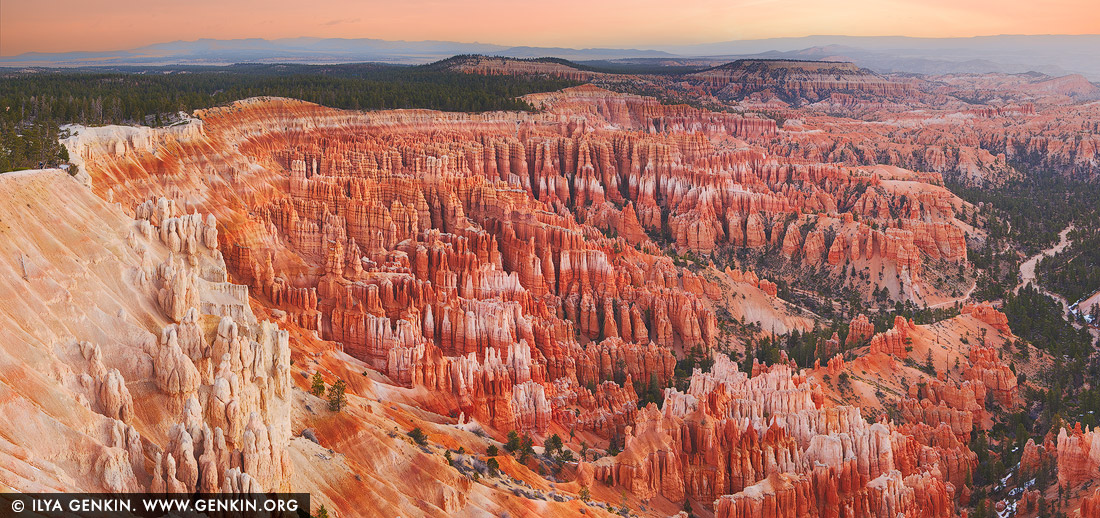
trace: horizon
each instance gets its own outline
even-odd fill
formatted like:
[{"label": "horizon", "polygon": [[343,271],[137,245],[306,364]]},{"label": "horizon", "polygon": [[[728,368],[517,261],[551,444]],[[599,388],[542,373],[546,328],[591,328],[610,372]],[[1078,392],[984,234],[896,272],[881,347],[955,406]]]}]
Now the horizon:
[{"label": "horizon", "polygon": [[209,41],[219,42],[260,41],[273,42],[289,40],[309,40],[380,41],[400,43],[421,43],[434,42],[467,45],[481,45],[502,47],[507,49],[518,48],[556,48],[581,51],[588,50],[628,50],[662,52],[674,47],[702,46],[744,42],[764,42],[774,40],[791,40],[817,38],[850,38],[881,39],[896,38],[922,40],[968,40],[985,38],[1014,37],[1028,38],[1033,37],[1077,37],[1100,36],[1100,32],[1092,33],[1066,34],[1042,33],[1029,34],[1015,33],[983,34],[968,36],[911,36],[899,34],[862,35],[842,34],[809,34],[798,36],[784,36],[708,41],[695,43],[675,44],[652,44],[589,46],[509,44],[490,41],[426,39],[390,39],[367,36],[344,37],[340,36],[320,36],[306,35],[271,38],[257,37],[243,37],[225,38],[203,37],[157,41],[134,47],[93,50],[76,49],[56,51],[41,51],[33,50],[17,54],[0,54],[0,58],[10,58],[30,54],[42,54],[46,55],[61,54],[125,52],[154,46]]},{"label": "horizon", "polygon": [[[361,39],[414,42],[431,41],[486,44],[513,47],[604,48],[654,50],[666,47],[787,38],[822,37],[900,37],[930,39],[1005,36],[1079,36],[1100,34],[1100,5],[1082,0],[1060,0],[1040,9],[1023,2],[1001,3],[989,0],[919,2],[915,0],[840,0],[828,5],[802,0],[747,0],[733,3],[705,0],[673,8],[655,1],[612,0],[596,8],[579,0],[559,0],[549,6],[530,2],[515,4],[493,0],[458,5],[429,0],[417,0],[399,5],[382,2],[357,3],[352,0],[325,0],[305,6],[285,0],[262,4],[255,0],[222,1],[200,0],[183,5],[168,2],[140,3],[134,0],[120,0],[107,5],[90,5],[74,0],[49,0],[33,4],[7,2],[0,5],[0,56],[10,57],[28,53],[122,52],[157,44],[208,40]],[[246,29],[230,21],[249,17],[253,21]],[[65,38],[41,38],[44,33],[64,34]],[[56,19],[57,12],[68,13],[64,19]],[[540,22],[536,28],[529,21],[536,19]]]}]

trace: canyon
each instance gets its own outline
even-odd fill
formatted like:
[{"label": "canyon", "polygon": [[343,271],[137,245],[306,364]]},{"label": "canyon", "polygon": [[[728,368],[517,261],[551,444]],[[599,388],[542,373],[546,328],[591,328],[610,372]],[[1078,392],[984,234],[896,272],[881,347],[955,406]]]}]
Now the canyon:
[{"label": "canyon", "polygon": [[998,184],[1020,175],[1019,167],[1060,170],[1078,178],[1096,178],[1099,163],[1096,121],[1100,88],[1079,75],[1052,77],[1039,74],[952,74],[946,75],[878,74],[845,62],[747,59],[677,76],[654,74],[618,74],[582,68],[568,62],[488,58],[455,60],[451,69],[471,74],[544,76],[571,79],[628,91],[642,91],[664,99],[696,103],[724,111],[761,113],[783,122],[783,139],[768,147],[772,154],[851,166],[890,165],[953,176],[969,184]]},{"label": "canyon", "polygon": [[[1034,348],[1027,363],[1014,353],[1024,344],[997,305],[974,299],[968,241],[986,237],[968,216],[979,209],[948,190],[945,175],[995,184],[1022,154],[1075,176],[1096,174],[1097,135],[1070,137],[1098,110],[1089,87],[1070,80],[1026,88],[1011,79],[884,77],[847,63],[747,61],[688,74],[682,82],[641,78],[667,92],[687,92],[740,109],[719,111],[614,90],[603,72],[572,69],[564,63],[477,58],[457,61],[463,74],[554,76],[591,83],[523,97],[532,112],[349,111],[286,98],[257,97],[194,112],[180,124],[159,128],[122,126],[76,127],[63,142],[75,168],[0,174],[0,298],[0,358],[4,413],[0,483],[14,491],[307,492],[332,515],[482,516],[611,515],[745,517],[964,517],[975,504],[980,442],[1010,415],[1029,411],[1030,365],[1055,361]],[[1012,480],[1053,467],[1053,485],[1020,491],[1013,507],[1031,517],[1063,490],[1070,516],[1098,516],[1100,502],[1091,484],[1100,477],[1100,432],[1068,421],[1043,441],[1027,441]],[[752,351],[821,329],[824,318],[792,302],[807,277],[830,279],[857,294],[848,319],[801,366],[790,349],[763,363]],[[883,327],[875,304],[955,309],[932,323],[896,315]],[[1002,91],[1012,105],[964,112],[952,91]],[[533,439],[532,451],[508,455],[512,432]],[[346,386],[346,403],[331,405],[323,390]],[[557,458],[545,440],[562,440]],[[878,109],[873,120],[850,116]]]}]

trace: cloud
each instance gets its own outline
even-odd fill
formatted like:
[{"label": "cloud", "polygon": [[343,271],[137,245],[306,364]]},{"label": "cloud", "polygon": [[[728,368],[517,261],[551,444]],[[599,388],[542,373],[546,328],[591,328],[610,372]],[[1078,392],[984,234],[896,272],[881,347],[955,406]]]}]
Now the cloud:
[{"label": "cloud", "polygon": [[337,19],[331,20],[327,22],[322,23],[322,25],[327,26],[332,26],[344,24],[352,24],[360,22],[361,18],[356,18],[352,19]]}]

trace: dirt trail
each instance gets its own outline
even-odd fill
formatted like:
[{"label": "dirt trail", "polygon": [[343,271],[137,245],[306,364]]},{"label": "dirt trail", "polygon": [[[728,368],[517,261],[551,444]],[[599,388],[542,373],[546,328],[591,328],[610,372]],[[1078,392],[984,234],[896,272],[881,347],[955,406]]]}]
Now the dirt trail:
[{"label": "dirt trail", "polygon": [[[1035,270],[1039,261],[1044,257],[1051,256],[1062,251],[1073,242],[1067,236],[1074,228],[1072,223],[1059,233],[1059,242],[1050,248],[1044,250],[1033,256],[1020,265],[1020,270],[1021,282],[1013,291],[1018,292],[1020,288],[1030,282],[1037,287]],[[1063,299],[1062,304],[1068,308],[1068,306]],[[1061,297],[1054,297],[1057,298],[1061,300]]]},{"label": "dirt trail", "polygon": [[[1042,293],[1049,296],[1059,302],[1063,309],[1063,317],[1076,328],[1080,329],[1084,327],[1074,319],[1069,312],[1070,303],[1066,299],[1059,295],[1048,291],[1037,282],[1035,270],[1039,261],[1044,257],[1051,256],[1062,251],[1071,244],[1072,240],[1068,239],[1068,235],[1074,228],[1072,223],[1059,233],[1059,242],[1053,246],[1031,257],[1020,266],[1021,283],[1013,290],[1018,293],[1019,289],[1025,285],[1030,283]],[[1096,338],[1100,338],[1100,330],[1089,328],[1090,333]]]}]

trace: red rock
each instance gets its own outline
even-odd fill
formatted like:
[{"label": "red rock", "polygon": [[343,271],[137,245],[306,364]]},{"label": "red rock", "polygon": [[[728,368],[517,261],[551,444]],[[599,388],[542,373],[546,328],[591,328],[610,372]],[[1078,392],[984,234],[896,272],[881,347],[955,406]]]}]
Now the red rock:
[{"label": "red rock", "polygon": [[833,335],[829,340],[819,341],[816,352],[816,356],[821,357],[830,357],[839,353],[840,353],[840,344],[839,335],[835,331]]},{"label": "red rock", "polygon": [[904,319],[904,317],[899,316],[895,318],[894,327],[886,332],[877,334],[872,337],[870,344],[870,352],[890,354],[904,359],[908,354],[907,347],[911,347],[911,339],[909,336],[909,331],[914,324]]},{"label": "red rock", "polygon": [[[785,366],[753,368],[758,372],[750,379],[724,356],[718,356],[710,373],[694,372],[687,393],[667,390],[663,413],[652,405],[639,413],[632,427],[627,429],[624,451],[613,459],[605,458],[593,465],[596,479],[622,487],[646,499],[661,495],[677,501],[685,497],[714,502],[716,516],[740,516],[747,512],[784,512],[796,516],[811,515],[838,516],[842,509],[886,509],[902,498],[912,513],[946,517],[952,514],[953,486],[936,477],[944,470],[963,478],[976,462],[976,457],[966,457],[964,467],[937,459],[927,465],[939,470],[919,472],[916,443],[882,424],[868,425],[852,407],[820,408],[814,386]],[[885,492],[876,480],[895,479],[897,486]],[[950,445],[967,451],[947,428]],[[799,416],[814,415],[815,429]],[[770,416],[771,425],[758,420],[765,412]],[[845,451],[854,451],[855,458],[846,457]],[[906,478],[897,468],[913,473]],[[845,436],[829,435],[844,430]]]},{"label": "red rock", "polygon": [[631,244],[638,244],[647,240],[648,238],[633,208],[633,203],[628,202],[623,209],[620,218],[618,228],[618,234],[625,239]]},{"label": "red rock", "polygon": [[804,263],[810,266],[814,266],[818,264],[822,261],[822,254],[824,250],[824,234],[819,230],[814,230],[808,234],[803,248],[804,258]]},{"label": "red rock", "polygon": [[970,353],[970,365],[964,370],[964,375],[967,379],[981,381],[986,388],[992,393],[996,401],[1006,409],[1015,408],[1018,404],[1018,390],[1016,376],[1008,365],[1004,364],[991,347],[972,346]]},{"label": "red rock", "polygon": [[1069,489],[1074,488],[1088,481],[1096,480],[1100,475],[1100,434],[1093,430],[1083,429],[1078,422],[1073,429],[1069,430],[1062,428],[1059,432],[1057,439],[1057,450],[1058,480],[1060,488]]},{"label": "red rock", "polygon": [[1080,518],[1095,518],[1100,517],[1100,488],[1097,488],[1082,499],[1076,515]]},{"label": "red rock", "polygon": [[745,246],[751,248],[757,248],[763,246],[766,242],[764,231],[763,222],[758,213],[751,213],[747,218],[745,234]]},{"label": "red rock", "polygon": [[1038,514],[1039,508],[1039,502],[1042,497],[1041,493],[1037,490],[1024,490],[1021,494],[1016,507],[1016,511],[1021,514]]},{"label": "red rock", "polygon": [[[637,496],[725,504],[728,511],[771,501],[825,516],[897,514],[951,515],[951,485],[973,467],[954,436],[979,417],[978,386],[1005,400],[1015,397],[999,363],[979,352],[972,354],[971,385],[936,386],[906,405],[912,437],[891,423],[868,424],[854,407],[833,406],[815,380],[786,366],[755,365],[750,379],[720,354],[711,373],[694,372],[687,392],[666,389],[664,407],[639,410],[632,382],[669,384],[678,352],[709,352],[720,340],[715,310],[727,286],[709,270],[693,273],[664,256],[647,235],[667,236],[682,250],[704,255],[726,246],[779,247],[813,266],[881,258],[918,284],[923,255],[962,261],[952,199],[936,174],[858,170],[773,152],[767,141],[783,139],[772,120],[675,106],[587,86],[528,97],[543,113],[448,114],[426,111],[349,113],[288,100],[254,100],[200,112],[201,134],[168,138],[167,131],[153,130],[156,154],[92,142],[80,151],[100,192],[109,185],[120,204],[139,208],[159,246],[179,250],[177,258],[149,271],[161,317],[175,322],[176,344],[156,348],[152,378],[171,395],[206,399],[202,414],[226,446],[198,426],[184,426],[175,443],[155,475],[158,487],[266,489],[286,475],[275,467],[283,459],[250,414],[263,409],[235,391],[258,377],[249,367],[252,326],[234,324],[245,306],[197,301],[209,283],[231,278],[252,288],[218,288],[227,300],[253,300],[292,328],[309,330],[382,375],[428,410],[475,420],[497,435],[515,429],[539,435],[568,428],[604,439],[623,434],[624,453],[586,465],[583,476],[627,488]],[[902,355],[912,324],[903,320],[872,340],[871,351]],[[104,411],[124,418],[130,411],[118,379],[98,377]],[[231,320],[218,328],[214,344],[204,344],[189,311],[197,305]],[[777,285],[750,272],[727,270],[728,279],[777,296]],[[154,193],[185,191],[188,207],[145,203]],[[873,329],[866,318],[853,320],[847,343],[869,339]],[[195,266],[214,259],[220,241],[226,268],[192,275]],[[220,453],[238,452],[246,470],[222,469]],[[488,73],[529,73],[489,59]],[[813,226],[803,242],[792,215]],[[844,359],[834,356],[825,368],[839,376]],[[790,88],[821,90],[815,79]],[[839,336],[824,347],[838,353]]]},{"label": "red rock", "polygon": [[992,307],[987,301],[979,304],[967,304],[963,306],[960,312],[962,314],[968,314],[990,325],[1005,335],[1011,335],[1006,315]]},{"label": "red rock", "polygon": [[932,403],[928,400],[904,399],[899,402],[899,410],[906,421],[927,424],[934,427],[941,424],[947,424],[953,433],[962,440],[967,440],[974,426],[972,413],[962,410],[953,408],[942,402],[937,405]]},{"label": "red rock", "polygon": [[844,369],[844,364],[843,355],[837,354],[832,358],[828,361],[827,368],[828,373],[832,376],[836,376],[840,374]]},{"label": "red rock", "polygon": [[753,60],[740,60],[735,62],[687,75],[687,79],[699,83],[709,90],[722,96],[737,99],[757,92],[775,90],[788,97],[811,102],[819,100],[833,91],[858,92],[874,95],[911,95],[917,92],[915,86],[909,83],[892,81],[849,63]]},{"label": "red rock", "polygon": [[845,341],[846,345],[850,347],[861,343],[871,338],[874,334],[874,327],[865,315],[861,314],[851,321],[849,325],[849,332]]},{"label": "red rock", "polygon": [[829,264],[834,266],[840,264],[844,259],[846,255],[845,252],[845,238],[837,239],[835,238],[830,246],[827,257],[827,261]]},{"label": "red rock", "polygon": [[1041,445],[1036,445],[1033,439],[1029,438],[1023,450],[1020,462],[1019,473],[1024,477],[1028,477],[1036,474],[1041,467],[1042,456],[1046,453]]},{"label": "red rock", "polygon": [[784,237],[781,253],[788,258],[793,257],[796,252],[800,250],[802,246],[801,241],[801,235],[798,227],[796,223],[792,223],[787,228]]}]

